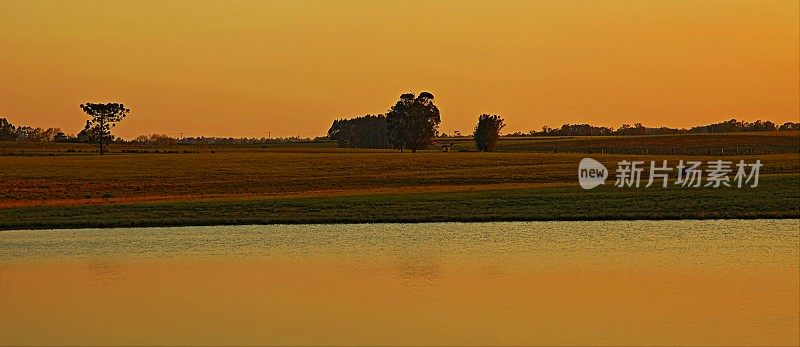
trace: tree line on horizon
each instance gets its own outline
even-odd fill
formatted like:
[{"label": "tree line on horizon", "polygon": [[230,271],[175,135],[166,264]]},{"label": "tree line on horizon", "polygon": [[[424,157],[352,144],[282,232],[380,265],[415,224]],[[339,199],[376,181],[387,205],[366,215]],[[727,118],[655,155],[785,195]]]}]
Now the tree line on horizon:
[{"label": "tree line on horizon", "polygon": [[[142,135],[128,141],[114,136],[110,130],[130,112],[122,103],[86,103],[79,106],[91,118],[77,135],[66,134],[58,128],[36,128],[28,126],[16,126],[7,119],[0,117],[0,141],[90,143],[98,145],[102,154],[104,146],[110,143],[127,144],[171,145],[186,144],[267,144],[279,142],[335,141],[340,148],[389,148],[414,151],[430,147],[437,139],[454,138],[473,138],[479,151],[489,151],[493,149],[505,124],[503,117],[496,115],[480,114],[472,136],[462,136],[458,130],[452,135],[439,133],[438,128],[441,121],[440,111],[434,103],[434,96],[426,91],[417,95],[410,93],[402,94],[397,102],[384,114],[335,119],[326,136],[311,139],[297,137],[279,138],[188,137],[179,139],[163,134]],[[800,122],[787,122],[779,126],[772,122],[759,120],[748,122],[731,119],[727,121],[689,128],[647,127],[640,123],[624,124],[617,129],[587,124],[565,124],[558,128],[543,127],[541,131],[518,132],[502,135],[509,137],[547,136],[610,136],[688,134],[767,131],[800,131]]]},{"label": "tree line on horizon", "polygon": [[434,96],[427,92],[422,92],[418,96],[412,93],[404,93],[386,114],[361,116],[349,119],[338,119],[334,120],[327,134],[329,139],[335,141],[341,148],[391,148],[415,152],[420,149],[424,149],[431,145],[439,133],[438,129],[441,119],[439,109],[434,103]]},{"label": "tree line on horizon", "polygon": [[610,136],[688,134],[739,132],[782,131],[800,131],[800,123],[796,122],[786,122],[778,127],[774,122],[758,120],[751,122],[739,121],[735,119],[731,119],[723,122],[697,126],[689,128],[647,127],[640,123],[636,123],[632,126],[628,124],[624,124],[620,127],[616,129],[608,127],[595,126],[587,124],[565,124],[558,128],[551,128],[545,125],[541,131],[531,131],[527,133],[515,132],[503,136]]},{"label": "tree line on horizon", "polygon": [[[108,143],[119,144],[142,144],[163,145],[186,144],[256,144],[280,142],[323,141],[328,140],[326,136],[311,138],[302,138],[297,136],[287,137],[257,138],[253,137],[249,138],[244,137],[240,138],[230,137],[203,136],[178,138],[161,133],[154,133],[147,135],[141,135],[129,140],[117,137],[112,134],[107,136]],[[92,142],[92,131],[84,128],[77,134],[70,134],[63,131],[59,128],[36,128],[22,125],[18,126],[14,125],[6,118],[0,117],[0,141],[29,142],[88,143]]]},{"label": "tree line on horizon", "polygon": [[[758,120],[749,122],[732,120],[689,128],[647,127],[640,123],[632,125],[624,124],[617,129],[586,124],[565,124],[558,128],[543,127],[541,131],[531,131],[527,133],[516,132],[502,135],[508,137],[560,136],[612,136],[690,134],[740,132],[783,131],[800,131],[800,122],[786,122],[778,127],[774,122]],[[328,138],[344,148],[390,148],[401,149],[406,148],[404,144],[399,142],[393,132],[393,124],[402,124],[407,121],[403,117],[415,119],[412,115],[406,113],[401,107],[406,97],[409,103],[414,99],[413,94],[403,94],[400,101],[385,114],[372,115],[335,119],[328,132]],[[435,114],[436,122],[416,129],[426,129],[427,133],[415,133],[416,130],[410,130],[405,134],[419,137],[418,148],[425,148],[437,139],[456,138],[471,138],[475,141],[478,151],[490,151],[494,149],[502,129],[505,125],[503,117],[497,115],[481,114],[471,135],[463,136],[459,131],[455,131],[453,136],[438,132],[439,113],[437,108]],[[432,103],[433,96],[428,93],[429,97]]]},{"label": "tree line on horizon", "polygon": [[58,128],[50,128],[44,129],[39,127],[21,126],[16,126],[11,123],[5,118],[0,118],[0,141],[16,141],[45,142],[64,141],[70,137]]},{"label": "tree line on horizon", "polygon": [[[439,110],[433,102],[434,96],[428,92],[423,92],[416,96],[412,93],[402,94],[396,104],[390,108],[386,114],[373,115],[369,114],[363,116],[351,118],[335,119],[328,132],[328,139],[336,141],[341,148],[391,148],[400,150],[409,149],[412,153],[420,149],[428,148],[441,135],[437,129],[442,119]],[[500,131],[505,125],[501,116],[495,115],[483,114],[478,117],[478,121],[473,135],[478,151],[489,151],[493,150],[500,136]]]}]

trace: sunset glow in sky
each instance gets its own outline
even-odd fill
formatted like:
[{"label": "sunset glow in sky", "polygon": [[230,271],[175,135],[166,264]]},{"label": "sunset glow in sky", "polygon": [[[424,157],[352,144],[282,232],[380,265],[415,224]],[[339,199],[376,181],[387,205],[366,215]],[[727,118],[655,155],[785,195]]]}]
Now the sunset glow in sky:
[{"label": "sunset glow in sky", "polygon": [[384,113],[403,92],[431,91],[442,111],[442,130],[470,132],[479,113],[495,113],[506,117],[506,133],[577,122],[616,127],[625,122],[684,127],[734,118],[800,122],[800,1],[770,1],[408,1],[27,1],[1,0],[0,5],[0,115],[17,124],[61,128],[69,133],[79,132],[86,118],[78,106],[81,102],[119,101],[132,108],[131,114],[115,131],[124,138],[153,133],[190,136],[312,136],[325,134],[333,118]]}]

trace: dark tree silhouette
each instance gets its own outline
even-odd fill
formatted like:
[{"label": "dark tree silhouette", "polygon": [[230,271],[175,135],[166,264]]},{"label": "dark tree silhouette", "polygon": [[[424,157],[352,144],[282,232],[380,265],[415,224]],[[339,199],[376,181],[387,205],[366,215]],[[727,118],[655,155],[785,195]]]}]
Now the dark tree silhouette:
[{"label": "dark tree silhouette", "polygon": [[86,103],[79,106],[91,119],[87,121],[83,133],[89,137],[90,142],[98,145],[100,154],[104,154],[105,145],[115,139],[110,130],[115,126],[115,123],[120,122],[130,111],[121,103]]},{"label": "dark tree silhouette", "polygon": [[773,122],[757,120],[752,123],[741,121],[737,121],[735,118],[727,121],[703,126],[692,127],[689,131],[695,133],[710,133],[733,132],[771,131],[778,129]]},{"label": "dark tree silhouette", "polygon": [[44,129],[39,127],[35,128],[28,126],[15,126],[5,118],[0,118],[0,141],[38,142],[53,141],[61,130],[57,128],[50,128]]},{"label": "dark tree silhouette", "polygon": [[[587,124],[565,124],[558,128],[553,129],[547,126],[543,127],[541,132],[532,131],[526,135],[537,136],[597,136],[658,135],[673,134],[706,133],[748,132],[763,131],[792,130],[797,123],[786,123],[779,127],[771,121],[766,121],[758,120],[751,122],[739,121],[734,119],[723,122],[693,127],[689,129],[682,128],[656,127],[649,127],[645,126],[641,123],[627,124],[622,124],[619,128],[615,129],[607,127],[594,126]],[[510,134],[513,136],[520,134]]]},{"label": "dark tree silhouette", "polygon": [[794,122],[786,122],[777,129],[780,131],[796,131],[800,130],[800,123]]},{"label": "dark tree silhouette", "polygon": [[328,132],[329,139],[337,141],[338,147],[347,148],[389,148],[386,119],[384,115],[365,115],[367,116],[358,117],[351,119],[342,119],[334,120],[332,125]]},{"label": "dark tree silhouette", "polygon": [[0,118],[0,141],[14,141],[16,138],[16,129],[14,125],[9,122],[6,118]]},{"label": "dark tree silhouette", "polygon": [[497,141],[500,136],[500,130],[505,126],[503,118],[497,115],[482,114],[478,117],[478,121],[473,135],[478,151],[484,152],[487,151],[491,151],[495,148]]},{"label": "dark tree silhouette", "polygon": [[434,138],[438,135],[438,127],[441,121],[439,109],[433,103],[434,96],[431,93],[423,92],[416,96],[412,93],[402,94],[399,101],[392,107],[386,115],[388,133],[390,142],[393,147],[400,150],[409,149],[413,152],[426,147],[432,143]]}]

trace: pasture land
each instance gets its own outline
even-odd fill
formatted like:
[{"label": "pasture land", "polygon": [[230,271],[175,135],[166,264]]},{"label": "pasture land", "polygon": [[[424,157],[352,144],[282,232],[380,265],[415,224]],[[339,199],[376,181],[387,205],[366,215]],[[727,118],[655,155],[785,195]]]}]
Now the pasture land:
[{"label": "pasture land", "polygon": [[[580,136],[502,137],[498,143],[496,151],[501,152],[574,153],[687,155],[743,155],[800,153],[800,131],[771,131],[765,132],[634,136]],[[110,153],[135,154],[199,154],[241,152],[358,152],[394,151],[339,148],[334,141],[308,141],[280,142],[264,144],[235,144],[213,145],[201,144],[153,145],[111,144],[107,147]],[[91,145],[79,143],[20,143],[0,141],[0,155],[83,155],[96,154],[97,148]],[[440,138],[430,149],[434,151],[440,151],[443,144],[452,144],[454,151],[475,151],[475,146],[472,138]]]},{"label": "pasture land", "polygon": [[[800,132],[782,132],[773,131],[769,132],[737,133],[657,135],[639,136],[609,136],[535,137],[503,138],[498,144],[498,151],[511,152],[548,152],[626,154],[692,155],[739,155],[796,153],[800,152]],[[475,146],[470,139],[455,139],[449,142],[443,138],[439,143],[452,143],[457,150],[471,149]]]},{"label": "pasture land", "polygon": [[[359,150],[332,148],[293,148],[223,147],[213,152],[201,152],[197,146],[177,146],[183,150],[163,149],[122,148],[102,157],[91,152],[65,151],[72,148],[91,149],[86,145],[47,144],[42,152],[33,152],[35,145],[19,146],[1,144],[8,155],[0,155],[0,229],[85,227],[234,224],[253,223],[300,223],[543,220],[761,218],[800,218],[800,155],[797,150],[791,153],[747,154],[732,155],[728,152],[709,155],[664,154],[649,152],[631,155],[593,149],[592,154],[578,153],[496,152],[492,153],[423,151],[416,154],[382,150]],[[683,188],[679,187],[621,188],[612,187],[617,162],[623,160],[668,160],[673,167],[680,159],[702,160],[761,161],[760,184],[755,188]],[[602,161],[612,171],[605,185],[586,192],[577,185],[577,163],[586,156]],[[760,136],[727,135],[725,141],[739,138],[738,145],[752,145],[763,140]],[[596,141],[609,147],[621,140],[611,138],[559,140],[571,145],[580,141]],[[123,149],[137,149],[140,153],[119,153]],[[788,139],[800,143],[800,137]]]}]

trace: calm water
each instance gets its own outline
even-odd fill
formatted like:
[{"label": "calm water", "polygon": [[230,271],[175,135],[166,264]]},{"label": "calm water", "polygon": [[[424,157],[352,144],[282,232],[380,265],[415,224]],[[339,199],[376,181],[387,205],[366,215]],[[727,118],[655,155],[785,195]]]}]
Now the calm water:
[{"label": "calm water", "polygon": [[501,344],[798,344],[800,337],[800,220],[757,220],[753,221],[673,221],[486,223],[202,227],[0,232],[0,345],[41,344]]}]

